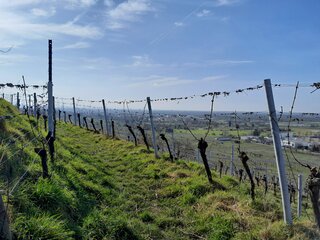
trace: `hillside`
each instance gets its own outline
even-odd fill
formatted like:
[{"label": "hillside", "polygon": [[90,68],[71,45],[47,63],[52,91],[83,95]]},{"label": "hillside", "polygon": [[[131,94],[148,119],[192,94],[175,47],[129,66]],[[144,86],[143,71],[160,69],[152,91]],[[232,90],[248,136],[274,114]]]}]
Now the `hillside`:
[{"label": "hillside", "polygon": [[35,153],[34,148],[42,146],[40,135],[45,136],[43,120],[39,120],[39,132],[35,120],[31,117],[32,130],[27,117],[19,114],[17,110],[1,98],[0,103],[0,116],[12,116],[11,119],[1,120],[0,124],[1,150],[1,189],[12,194],[2,196],[9,210],[10,225],[15,237],[19,239],[215,239],[320,239],[319,233],[315,230],[314,225],[307,217],[294,221],[294,226],[290,228],[283,225],[282,218],[280,196],[274,197],[271,192],[264,196],[263,187],[258,188],[256,201],[252,202],[249,195],[249,186],[243,183],[239,184],[237,179],[229,176],[218,177],[217,173],[213,172],[215,182],[214,187],[208,184],[203,166],[196,163],[180,160],[172,163],[165,157],[156,160],[152,154],[148,154],[143,146],[136,147],[130,142],[111,139],[62,122],[57,124],[56,155],[55,162],[48,161],[50,178],[43,180],[40,156]]}]

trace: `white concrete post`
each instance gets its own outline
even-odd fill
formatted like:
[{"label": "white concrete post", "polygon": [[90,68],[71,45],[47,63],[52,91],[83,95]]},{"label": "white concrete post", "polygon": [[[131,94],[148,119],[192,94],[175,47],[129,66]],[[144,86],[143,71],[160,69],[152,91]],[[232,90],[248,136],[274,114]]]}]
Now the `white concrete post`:
[{"label": "white concrete post", "polygon": [[286,176],[285,165],[282,150],[280,138],[280,130],[278,125],[275,106],[272,89],[271,82],[270,78],[263,81],[264,82],[267,99],[269,112],[269,117],[272,133],[275,153],[277,166],[279,177],[279,181],[282,199],[282,203],[284,218],[284,222],[289,225],[292,225],[292,218],[290,205],[290,201]]}]

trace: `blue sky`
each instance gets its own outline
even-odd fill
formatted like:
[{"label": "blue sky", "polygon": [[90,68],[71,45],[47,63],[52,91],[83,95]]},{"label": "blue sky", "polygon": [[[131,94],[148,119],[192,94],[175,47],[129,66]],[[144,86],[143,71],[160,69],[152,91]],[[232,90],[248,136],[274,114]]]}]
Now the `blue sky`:
[{"label": "blue sky", "polygon": [[[214,91],[230,91],[263,83],[263,79],[271,78],[274,83],[308,83],[319,82],[320,68],[320,0],[210,0],[206,1],[194,0],[63,0],[2,0],[0,4],[0,49],[4,50],[12,46],[12,50],[6,54],[0,53],[0,82],[21,83],[21,75],[25,76],[28,84],[44,84],[47,80],[47,39],[53,39],[53,65],[54,96],[73,97],[84,99],[128,100],[133,99],[173,97],[186,96]],[[254,111],[267,110],[264,90],[258,92],[241,94],[227,98],[218,98],[216,105],[216,110],[241,110]],[[311,89],[300,89],[296,106],[297,111],[319,112],[319,90],[310,95]],[[210,108],[210,98],[170,103],[159,103],[155,108],[206,110]],[[294,88],[275,90],[276,105],[283,105],[288,112],[293,96]]]}]

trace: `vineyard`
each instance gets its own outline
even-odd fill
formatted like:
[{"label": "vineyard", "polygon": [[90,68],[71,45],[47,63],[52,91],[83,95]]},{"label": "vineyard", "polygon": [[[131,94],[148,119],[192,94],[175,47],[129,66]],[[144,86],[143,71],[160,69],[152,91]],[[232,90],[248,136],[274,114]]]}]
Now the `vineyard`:
[{"label": "vineyard", "polygon": [[[84,105],[72,98],[57,99],[55,114],[56,127],[54,156],[50,155],[47,120],[46,102],[38,102],[37,110],[31,108],[35,101],[30,97],[20,112],[11,104],[18,105],[11,96],[6,100],[1,100],[1,182],[4,205],[7,210],[4,220],[8,222],[14,238],[23,239],[183,239],[315,239],[320,238],[314,224],[312,206],[306,190],[303,196],[302,211],[298,216],[297,176],[303,173],[304,179],[311,173],[294,159],[299,159],[300,163],[316,166],[319,156],[316,148],[290,148],[286,150],[287,176],[289,180],[291,205],[294,221],[291,227],[284,224],[281,206],[281,196],[267,112],[185,112],[153,111],[153,118],[157,133],[156,137],[158,157],[154,157],[152,131],[145,102],[139,110],[126,103],[120,103],[121,108],[108,108],[111,124],[106,126],[103,116],[103,108],[98,108],[99,101]],[[286,131],[288,121],[292,120],[290,133],[304,137],[319,136],[319,115],[308,113],[280,113],[279,126],[289,135]],[[251,200],[249,178],[244,170],[236,150],[240,147],[249,157],[248,163],[256,183],[255,198]],[[207,158],[211,171],[211,182],[207,179],[205,169],[202,165],[201,150],[197,144],[202,135],[208,143]],[[142,133],[137,126],[144,130],[145,140]],[[40,149],[46,150],[45,158]]]}]

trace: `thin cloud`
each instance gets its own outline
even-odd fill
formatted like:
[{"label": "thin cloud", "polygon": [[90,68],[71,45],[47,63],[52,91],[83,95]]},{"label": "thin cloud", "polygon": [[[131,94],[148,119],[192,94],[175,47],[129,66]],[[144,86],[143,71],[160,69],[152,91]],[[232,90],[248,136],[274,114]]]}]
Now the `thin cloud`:
[{"label": "thin cloud", "polygon": [[83,8],[87,8],[92,6],[96,4],[98,0],[64,0],[65,2],[64,6],[66,7],[64,8],[70,9]]},{"label": "thin cloud", "polygon": [[[115,7],[107,11],[107,28],[115,30],[116,29],[120,29],[125,28],[127,27],[129,23],[140,21],[141,17],[149,12],[153,11],[153,8],[151,6],[151,2],[148,0],[129,0],[119,4]],[[109,6],[111,5],[109,1]]]},{"label": "thin cloud", "polygon": [[211,65],[233,65],[246,64],[250,64],[255,62],[251,60],[223,60],[217,59],[219,60],[214,60],[208,61],[208,64]]},{"label": "thin cloud", "polygon": [[31,9],[31,13],[35,16],[40,17],[50,17],[55,15],[56,11],[57,10],[53,7],[51,7],[51,8],[47,10],[39,8],[35,8]]},{"label": "thin cloud", "polygon": [[202,82],[215,81],[220,80],[226,78],[226,76],[224,75],[213,76],[209,76],[199,79],[182,79],[178,77],[173,77],[163,76],[153,75],[155,76],[151,76],[144,78],[140,81],[135,83],[129,84],[130,87],[138,87],[145,86],[155,88],[169,87],[174,86],[178,86],[192,84]]},{"label": "thin cloud", "polygon": [[164,87],[175,86],[189,84],[193,82],[192,80],[182,79],[177,78],[179,77],[169,77],[159,76],[155,75],[157,76],[151,76],[147,77],[141,81],[134,83],[128,85],[131,87],[137,87],[146,86],[155,88]]},{"label": "thin cloud", "polygon": [[240,0],[216,0],[216,6],[231,6],[236,4],[239,3]]},{"label": "thin cloud", "polygon": [[58,35],[65,35],[77,37],[88,38],[93,39],[101,37],[103,34],[101,30],[97,27],[89,25],[84,25],[76,24],[72,22],[60,23],[38,23],[24,16],[8,11],[0,11],[0,28],[3,34],[8,38],[14,39],[17,37],[24,39],[39,39],[57,36]]},{"label": "thin cloud", "polygon": [[91,45],[87,42],[78,42],[68,45],[65,46],[61,48],[63,49],[82,49],[91,47]]},{"label": "thin cloud", "polygon": [[170,65],[171,67],[176,68],[183,68],[188,67],[188,68],[192,67],[196,68],[209,67],[220,65],[227,66],[231,66],[245,64],[251,64],[256,62],[252,60],[231,60],[219,59],[215,59],[213,60],[202,61],[196,62],[192,62],[178,63],[174,63]]},{"label": "thin cloud", "polygon": [[203,10],[197,13],[196,16],[200,18],[205,17],[210,15],[211,11],[207,9],[203,9]]},{"label": "thin cloud", "polygon": [[14,64],[23,62],[30,61],[30,57],[26,55],[20,54],[0,54],[0,64],[3,65],[14,65]]},{"label": "thin cloud", "polygon": [[0,7],[3,8],[10,8],[21,7],[31,5],[35,5],[41,3],[41,0],[10,0],[8,1],[1,1],[0,3]]},{"label": "thin cloud", "polygon": [[182,22],[176,22],[173,24],[177,27],[183,27],[185,24]]}]

